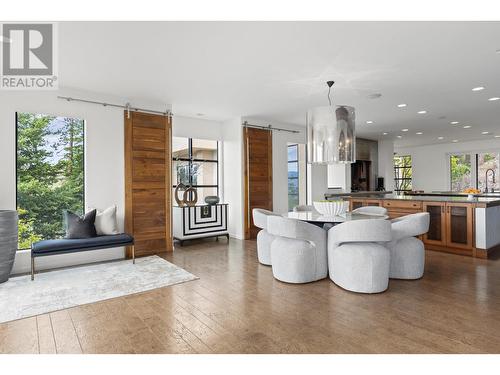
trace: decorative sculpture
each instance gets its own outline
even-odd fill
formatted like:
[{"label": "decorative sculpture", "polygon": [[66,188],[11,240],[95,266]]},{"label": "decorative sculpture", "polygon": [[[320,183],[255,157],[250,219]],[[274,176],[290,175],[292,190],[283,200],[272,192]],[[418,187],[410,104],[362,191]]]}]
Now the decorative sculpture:
[{"label": "decorative sculpture", "polygon": [[187,188],[187,186],[182,183],[178,183],[175,189],[174,196],[176,202],[179,207],[183,207],[185,204],[184,200],[179,198],[178,193],[180,191],[185,191]]},{"label": "decorative sculpture", "polygon": [[[197,190],[194,187],[190,186],[184,191],[183,200],[184,204],[185,204],[188,206],[195,206],[197,202],[198,198]],[[190,198],[190,192],[192,192],[192,198]]]}]

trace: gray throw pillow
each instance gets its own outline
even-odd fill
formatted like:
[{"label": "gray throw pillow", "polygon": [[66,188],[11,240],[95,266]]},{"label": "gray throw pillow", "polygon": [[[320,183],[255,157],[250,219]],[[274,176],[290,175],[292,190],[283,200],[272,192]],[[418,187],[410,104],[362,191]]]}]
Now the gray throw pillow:
[{"label": "gray throw pillow", "polygon": [[65,239],[77,239],[97,237],[95,226],[96,211],[95,209],[88,212],[82,218],[76,214],[69,211],[64,211],[64,220],[66,233]]}]

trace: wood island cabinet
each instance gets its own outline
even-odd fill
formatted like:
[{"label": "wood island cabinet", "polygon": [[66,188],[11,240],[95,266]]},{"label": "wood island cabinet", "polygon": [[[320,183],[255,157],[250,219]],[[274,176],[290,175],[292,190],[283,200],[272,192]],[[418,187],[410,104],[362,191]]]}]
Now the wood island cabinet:
[{"label": "wood island cabinet", "polygon": [[471,204],[457,203],[446,203],[446,246],[471,251],[473,248],[473,208]]},{"label": "wood island cabinet", "polygon": [[377,199],[362,199],[351,198],[350,200],[349,198],[350,206],[350,211],[351,211],[358,208],[366,206],[381,206],[381,201]]},{"label": "wood island cabinet", "polygon": [[432,245],[442,246],[446,246],[446,238],[447,234],[446,225],[446,202],[423,202],[423,212],[428,212],[430,215],[430,220],[429,231],[423,235],[423,239],[424,243]]},{"label": "wood island cabinet", "polygon": [[475,205],[471,203],[460,202],[432,201],[404,199],[385,199],[363,198],[358,197],[349,199],[351,210],[364,206],[371,205],[377,205],[387,208],[389,218],[392,219],[419,212],[428,212],[430,215],[430,220],[429,231],[421,237],[427,249],[472,256],[480,256],[476,253],[475,244],[474,226],[475,221],[474,212]]}]

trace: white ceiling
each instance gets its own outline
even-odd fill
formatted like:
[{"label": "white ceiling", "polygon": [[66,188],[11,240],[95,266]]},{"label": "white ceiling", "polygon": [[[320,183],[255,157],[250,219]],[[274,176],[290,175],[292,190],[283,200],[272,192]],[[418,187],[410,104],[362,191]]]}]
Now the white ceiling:
[{"label": "white ceiling", "polygon": [[[221,120],[235,116],[247,116],[304,125],[305,113],[309,107],[328,104],[326,80],[334,79],[333,103],[356,106],[358,134],[372,139],[394,138],[400,146],[491,138],[495,134],[500,135],[500,101],[487,101],[489,97],[500,96],[500,40],[500,22],[102,22],[66,22],[60,24],[59,65],[60,86],[171,103],[175,113],[192,116],[202,112],[203,118]],[[368,99],[369,94],[382,93],[380,99]],[[478,92],[470,91],[475,86],[485,86],[485,90]],[[397,108],[398,103],[407,103],[406,109]],[[428,114],[418,115],[418,110],[426,110]],[[460,121],[459,125],[450,125],[450,121]],[[470,125],[471,129],[463,129],[462,125]]]}]

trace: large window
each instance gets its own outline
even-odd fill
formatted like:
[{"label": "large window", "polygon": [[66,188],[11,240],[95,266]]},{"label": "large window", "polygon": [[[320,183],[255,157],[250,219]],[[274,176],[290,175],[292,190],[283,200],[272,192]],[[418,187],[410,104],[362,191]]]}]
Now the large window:
[{"label": "large window", "polygon": [[288,209],[291,210],[296,206],[299,205],[299,155],[298,144],[288,145]]},{"label": "large window", "polygon": [[395,192],[398,194],[412,190],[412,160],[410,155],[403,156],[394,156],[394,170]]},{"label": "large window", "polygon": [[307,197],[307,184],[306,167],[305,144],[288,144],[287,153],[287,180],[288,202],[288,210],[291,211],[296,206],[305,204]]},{"label": "large window", "polygon": [[64,235],[63,218],[62,214],[64,210],[69,210],[79,214],[83,214],[84,206],[84,121],[80,119],[27,113],[16,113],[17,137],[17,207],[19,214],[19,249],[29,248],[32,242],[41,240],[58,238]]},{"label": "large window", "polygon": [[473,187],[471,183],[472,170],[471,155],[467,154],[459,154],[457,155],[450,155],[451,189],[453,191],[462,191],[466,188]]},{"label": "large window", "polygon": [[483,152],[481,153],[473,153],[453,154],[449,156],[450,174],[450,180],[451,190],[455,192],[460,192],[468,188],[476,188],[483,192],[488,188],[489,191],[500,191],[500,185],[498,180],[500,172],[500,156],[498,152]]},{"label": "large window", "polygon": [[172,179],[174,189],[179,183],[196,188],[198,195],[198,202],[204,204],[204,200],[206,196],[214,195],[219,196],[219,190],[218,177],[219,173],[218,154],[218,141],[187,138],[181,137],[173,137],[173,160]]}]

